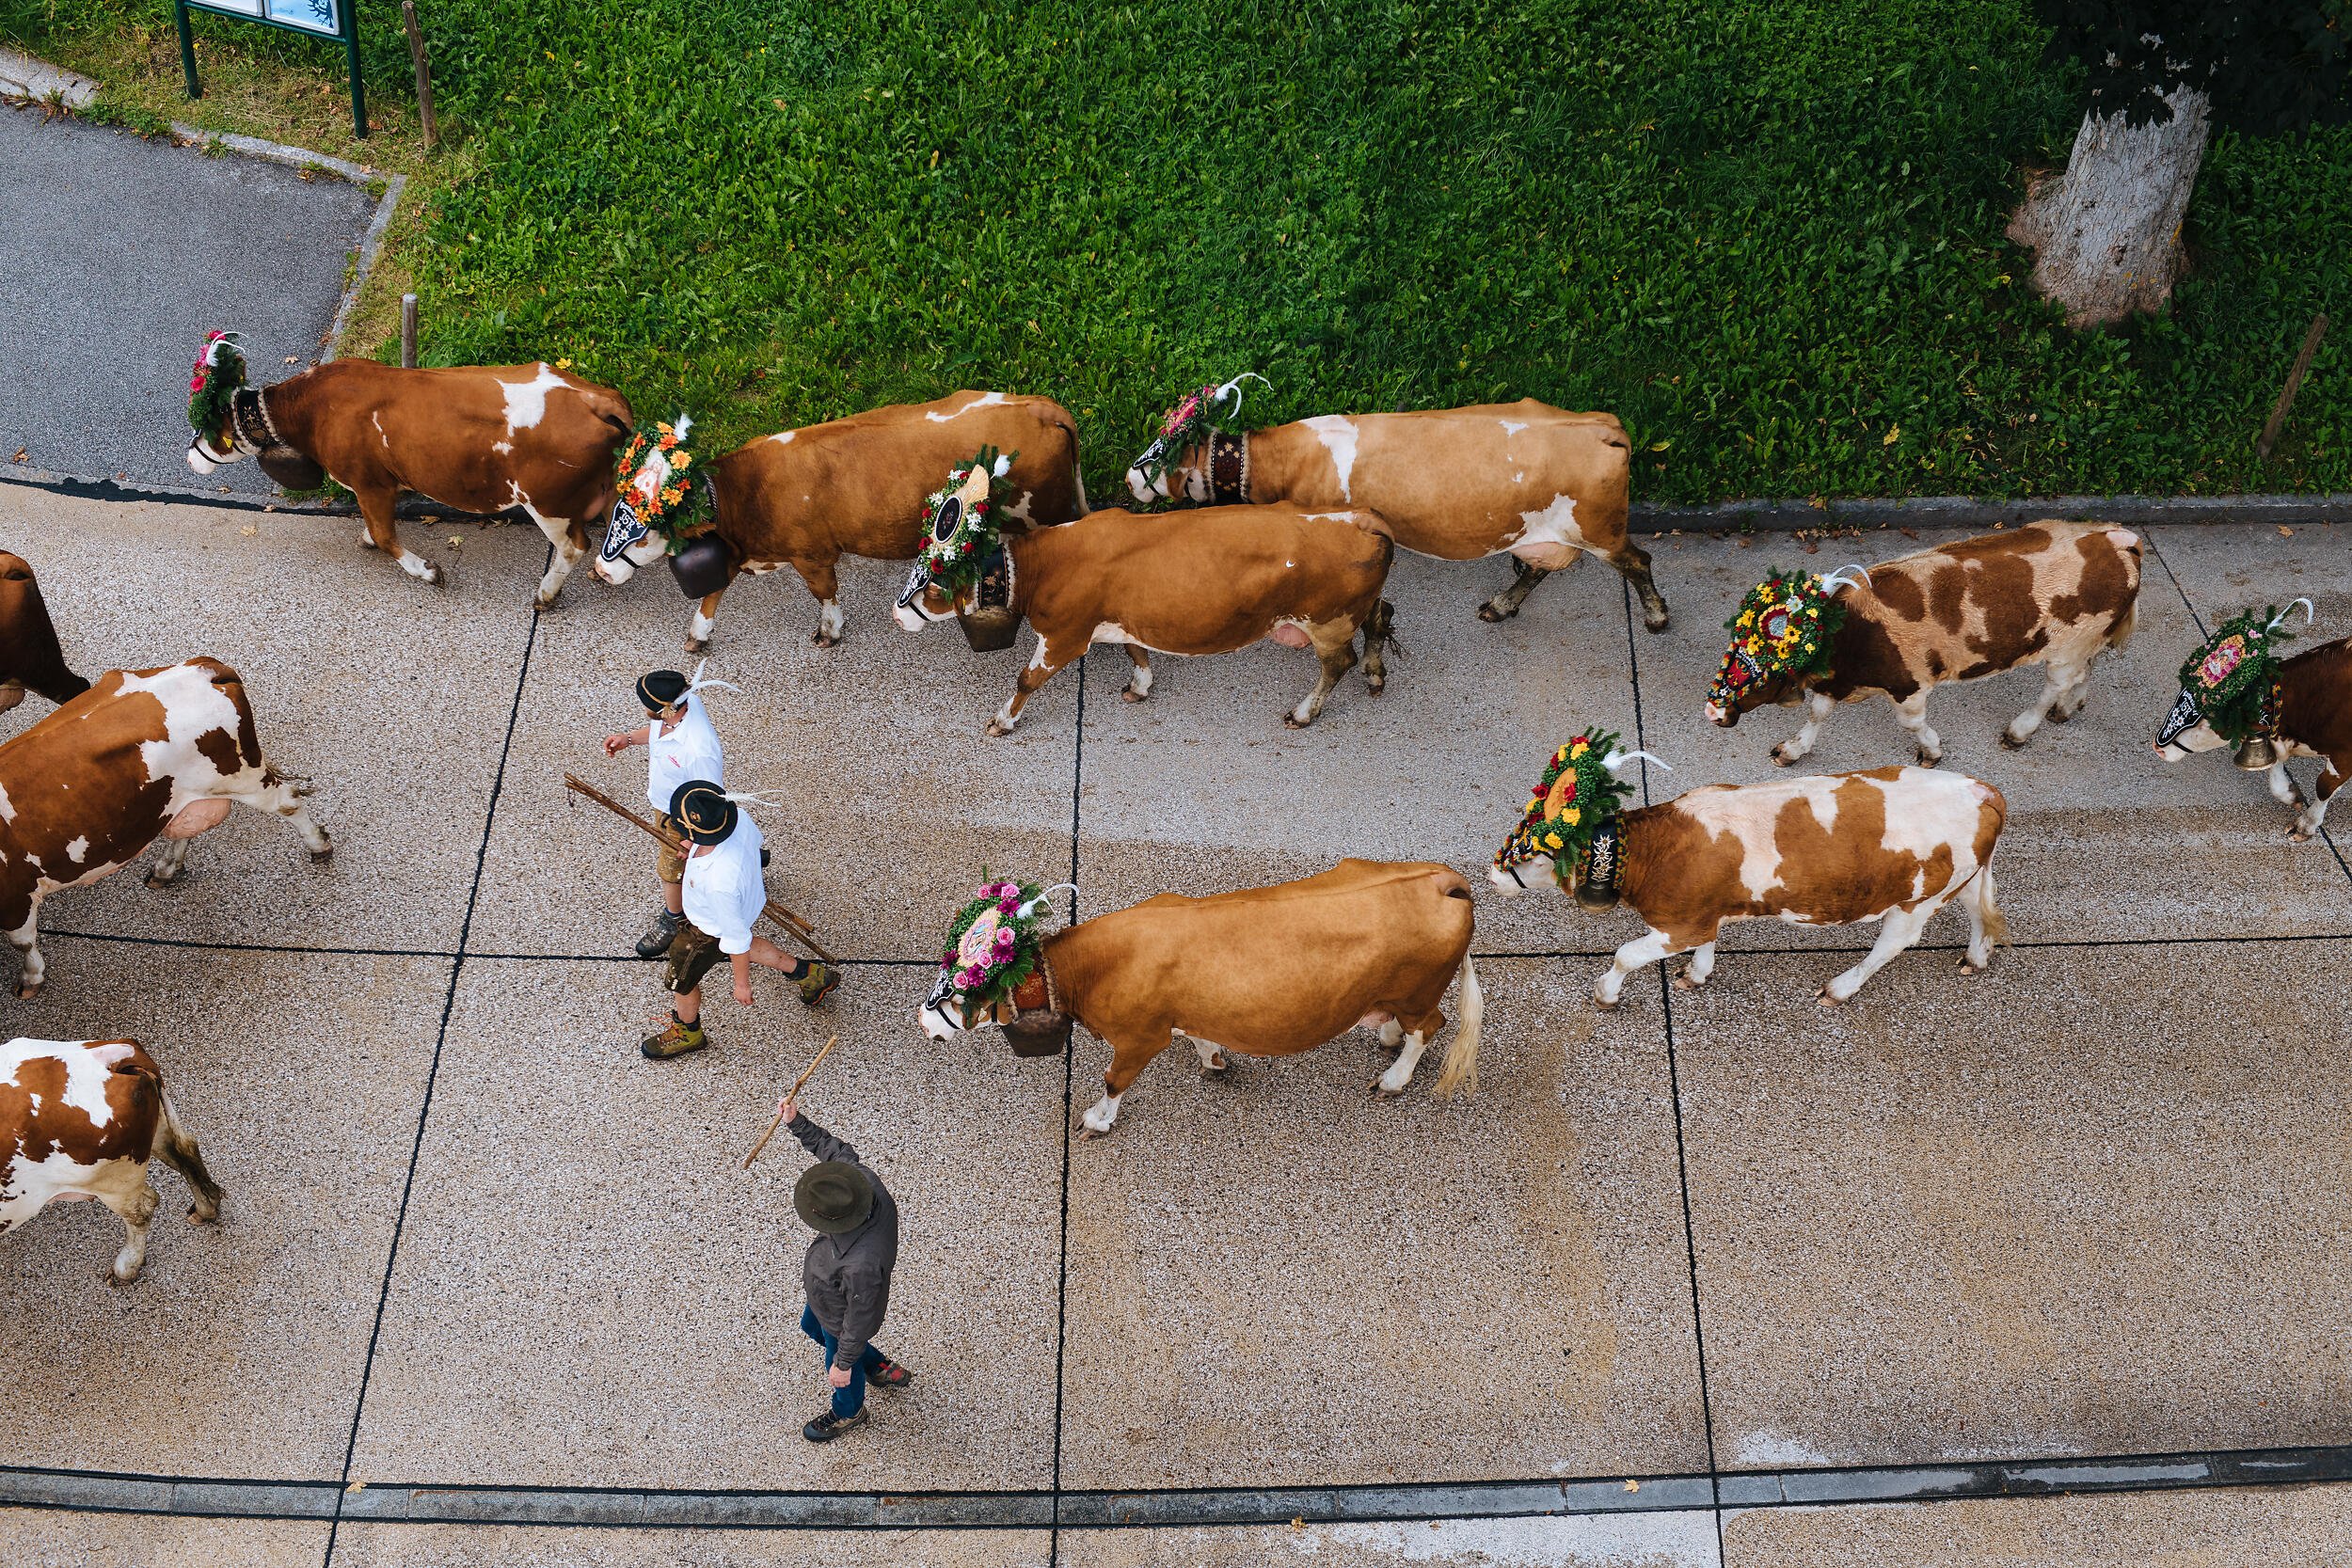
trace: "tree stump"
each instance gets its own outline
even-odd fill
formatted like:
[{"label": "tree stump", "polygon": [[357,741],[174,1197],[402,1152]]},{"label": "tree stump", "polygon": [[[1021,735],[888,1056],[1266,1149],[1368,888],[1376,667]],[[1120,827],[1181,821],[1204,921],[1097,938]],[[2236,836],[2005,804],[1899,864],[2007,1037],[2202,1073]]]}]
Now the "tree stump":
[{"label": "tree stump", "polygon": [[2181,262],[2180,229],[2211,134],[2206,95],[2184,87],[2165,95],[2173,116],[2167,122],[2131,126],[2122,115],[2087,114],[2062,177],[2039,182],[2012,216],[2008,237],[2037,252],[2031,277],[2038,293],[2063,305],[2071,327],[2108,325],[2133,312],[2156,310],[2168,300]]}]

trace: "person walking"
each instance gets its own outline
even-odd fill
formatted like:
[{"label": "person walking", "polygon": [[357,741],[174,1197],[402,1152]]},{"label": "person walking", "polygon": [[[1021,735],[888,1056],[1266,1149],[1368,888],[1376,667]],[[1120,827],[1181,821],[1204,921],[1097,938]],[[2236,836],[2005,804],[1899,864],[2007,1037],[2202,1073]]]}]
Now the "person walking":
[{"label": "person walking", "polygon": [[[668,811],[678,786],[693,779],[723,783],[723,757],[721,743],[698,692],[708,686],[737,690],[730,683],[702,680],[700,665],[693,679],[667,668],[647,673],[636,684],[637,696],[649,717],[645,726],[606,736],[602,745],[609,760],[632,746],[644,745],[649,750],[647,796],[660,826],[675,832],[679,827]],[[657,872],[664,902],[634,950],[641,959],[663,958],[676,935],[683,917],[681,886],[686,848],[663,847],[659,852]]]},{"label": "person walking", "polygon": [[752,929],[766,907],[762,834],[717,783],[691,780],[679,785],[667,807],[686,844],[680,888],[682,920],[670,946],[666,984],[675,997],[667,1027],[641,1041],[641,1051],[649,1058],[665,1059],[703,1049],[710,1042],[700,1022],[702,981],[723,957],[729,961],[734,999],[746,1008],[755,1005],[750,966],[756,964],[779,971],[797,984],[803,1004],[814,1008],[840,983],[840,973],[830,964],[789,957]]},{"label": "person walking", "polygon": [[914,1375],[876,1349],[873,1340],[885,1318],[898,1243],[898,1208],[879,1177],[862,1164],[855,1149],[801,1114],[794,1100],[780,1104],[787,1127],[818,1163],[801,1174],[792,1197],[797,1213],[817,1233],[804,1257],[803,1275],[806,1300],[801,1323],[803,1332],[820,1345],[832,1392],[829,1407],[803,1425],[803,1436],[812,1443],[826,1443],[867,1420],[864,1401],[867,1386],[898,1389]]}]

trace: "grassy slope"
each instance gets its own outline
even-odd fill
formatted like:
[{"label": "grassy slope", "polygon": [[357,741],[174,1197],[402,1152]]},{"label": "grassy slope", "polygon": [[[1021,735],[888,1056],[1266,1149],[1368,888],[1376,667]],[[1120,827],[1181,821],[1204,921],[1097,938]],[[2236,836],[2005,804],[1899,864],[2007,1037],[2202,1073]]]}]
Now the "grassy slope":
[{"label": "grassy slope", "polygon": [[[463,139],[424,182],[432,210],[397,240],[394,263],[424,297],[428,358],[446,363],[567,356],[651,412],[690,406],[724,440],[967,384],[1050,393],[1078,413],[1098,489],[1184,386],[1255,368],[1276,383],[1253,417],[1534,397],[1623,415],[1642,447],[1636,492],[1655,498],[1966,491],[2352,489],[2352,391],[2338,375],[2340,339],[2323,350],[2277,464],[2258,471],[2249,446],[2306,325],[2352,267],[2352,135],[2214,147],[2186,230],[2198,263],[2167,317],[2115,334],[2071,335],[2023,287],[2026,258],[1999,237],[2025,164],[2062,163],[2074,120],[2016,0],[1536,0],[1325,6],[1036,3],[1014,9],[912,1],[686,0],[668,6],[428,0],[442,114]],[[171,77],[127,71],[127,26],[170,35],[155,0],[0,0],[0,31],[167,108]],[[341,111],[339,60],[326,49],[215,23],[212,70],[316,116]],[[397,8],[366,0],[378,161],[415,163]]]}]

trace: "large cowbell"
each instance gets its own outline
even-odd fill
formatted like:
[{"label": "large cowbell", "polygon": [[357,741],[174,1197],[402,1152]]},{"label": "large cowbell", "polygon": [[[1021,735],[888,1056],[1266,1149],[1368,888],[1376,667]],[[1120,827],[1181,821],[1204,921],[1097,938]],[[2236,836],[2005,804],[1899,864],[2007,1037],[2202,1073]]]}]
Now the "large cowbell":
[{"label": "large cowbell", "polygon": [[700,599],[723,590],[733,576],[733,559],[724,542],[715,529],[691,539],[668,558],[670,568],[682,593],[689,598]]},{"label": "large cowbell", "polygon": [[1009,553],[1001,547],[992,550],[982,563],[981,574],[968,607],[959,606],[958,621],[972,649],[981,652],[1000,651],[1012,646],[1018,635],[1020,617],[1011,604],[1010,563]]}]

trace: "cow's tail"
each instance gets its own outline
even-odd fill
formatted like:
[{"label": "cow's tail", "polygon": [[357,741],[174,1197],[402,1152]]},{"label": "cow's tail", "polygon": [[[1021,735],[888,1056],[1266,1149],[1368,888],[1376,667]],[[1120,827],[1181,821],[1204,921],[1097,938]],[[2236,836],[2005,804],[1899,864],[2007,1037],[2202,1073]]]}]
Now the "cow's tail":
[{"label": "cow's tail", "polygon": [[151,1147],[151,1156],[163,1159],[185,1180],[198,1196],[197,1212],[208,1219],[216,1214],[224,1192],[207,1170],[199,1144],[179,1120],[169,1094],[159,1090],[161,1106]]},{"label": "cow's tail", "polygon": [[2106,642],[2107,649],[2121,652],[2127,646],[2136,630],[2137,613],[2137,594],[2124,607],[2122,612],[2108,633]]},{"label": "cow's tail", "polygon": [[592,414],[614,432],[618,440],[625,440],[635,432],[635,421],[632,409],[625,398],[615,390],[591,385],[580,387],[580,393]]},{"label": "cow's tail", "polygon": [[1047,412],[1042,413],[1043,420],[1061,433],[1067,448],[1073,493],[1074,516],[1085,516],[1093,509],[1087,493],[1082,466],[1080,438],[1074,420],[1064,406],[1044,399]]},{"label": "cow's tail", "polygon": [[1989,943],[1993,945],[2013,945],[2004,913],[1997,906],[1992,870],[1989,863],[1979,867],[1974,884],[1969,891],[1973,904]]},{"label": "cow's tail", "polygon": [[1471,956],[1466,951],[1462,959],[1459,1011],[1454,1037],[1449,1046],[1434,1090],[1439,1097],[1451,1099],[1457,1093],[1474,1093],[1477,1086],[1477,1066],[1484,1012],[1484,999]]}]

